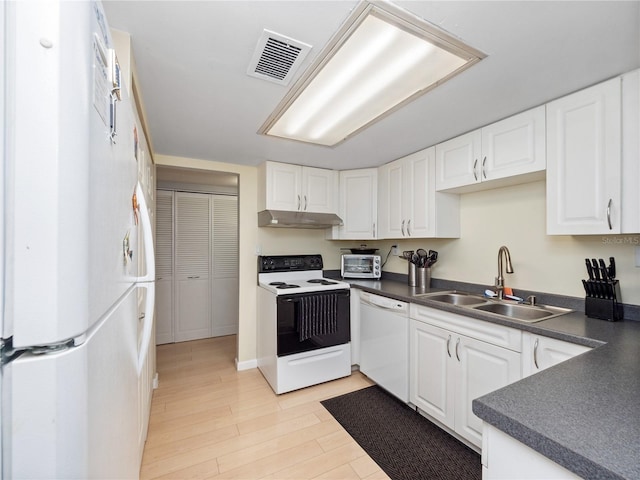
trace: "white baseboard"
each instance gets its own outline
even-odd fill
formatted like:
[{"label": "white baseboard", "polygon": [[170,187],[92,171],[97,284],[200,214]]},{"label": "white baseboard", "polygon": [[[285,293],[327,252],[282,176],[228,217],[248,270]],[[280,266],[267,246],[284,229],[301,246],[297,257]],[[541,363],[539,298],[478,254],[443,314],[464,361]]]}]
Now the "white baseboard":
[{"label": "white baseboard", "polygon": [[236,367],[237,371],[241,371],[246,370],[257,368],[257,359],[247,360],[248,361],[239,362],[237,358],[235,359]]}]

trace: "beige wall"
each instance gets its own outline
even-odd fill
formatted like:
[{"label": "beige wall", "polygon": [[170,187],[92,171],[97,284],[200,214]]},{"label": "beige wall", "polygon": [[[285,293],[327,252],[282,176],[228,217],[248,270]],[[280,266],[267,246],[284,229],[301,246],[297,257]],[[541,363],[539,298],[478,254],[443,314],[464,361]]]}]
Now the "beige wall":
[{"label": "beige wall", "polygon": [[237,359],[239,363],[250,362],[255,359],[256,340],[255,327],[256,312],[257,264],[255,254],[247,254],[247,252],[254,253],[258,242],[256,185],[257,181],[257,168],[219,162],[161,155],[155,155],[156,165],[189,168],[239,174],[239,295],[239,326]]},{"label": "beige wall", "polygon": [[[640,304],[640,270],[635,267],[635,245],[640,243],[640,235],[582,236],[547,236],[545,224],[545,181],[461,195],[461,238],[383,241],[337,241],[325,240],[325,230],[257,228],[257,168],[226,163],[160,155],[156,155],[156,164],[161,165],[234,173],[239,175],[239,221],[240,225],[239,248],[239,278],[240,288],[239,309],[238,362],[250,366],[256,357],[256,322],[257,254],[294,254],[321,253],[326,269],[340,269],[340,248],[357,246],[363,243],[380,249],[380,254],[385,255],[392,244],[397,244],[401,250],[432,249],[439,251],[439,260],[433,270],[433,277],[482,284],[491,286],[497,273],[497,253],[500,245],[506,245],[511,253],[515,273],[506,277],[505,284],[517,290],[518,288],[578,297],[583,297],[581,279],[585,278],[584,258],[602,258],[615,257],[622,288],[622,299],[624,303]],[[391,256],[384,270],[389,272],[406,273],[407,262]]]},{"label": "beige wall", "polygon": [[[527,184],[461,195],[461,237],[457,239],[425,239],[413,241],[401,240],[397,242],[401,250],[410,250],[418,248],[433,249],[439,251],[439,259],[432,271],[433,277],[481,284],[492,285],[497,274],[497,253],[500,245],[506,245],[511,253],[514,273],[505,277],[505,284],[512,287],[578,297],[585,296],[581,281],[587,275],[583,258],[604,258],[607,262],[610,256],[615,256],[623,303],[640,304],[640,268],[635,267],[635,247],[640,245],[640,235],[576,236],[546,236],[546,222],[545,181]],[[384,270],[406,274],[406,262],[392,256]],[[385,254],[393,241],[376,242]]]}]

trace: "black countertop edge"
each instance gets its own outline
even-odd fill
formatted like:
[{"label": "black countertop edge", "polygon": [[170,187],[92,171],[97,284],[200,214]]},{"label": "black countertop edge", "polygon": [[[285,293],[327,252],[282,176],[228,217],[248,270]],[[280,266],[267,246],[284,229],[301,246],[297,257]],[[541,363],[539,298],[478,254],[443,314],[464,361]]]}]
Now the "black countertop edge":
[{"label": "black countertop edge", "polygon": [[[562,466],[584,478],[613,479],[640,479],[640,464],[637,460],[637,453],[640,449],[640,364],[640,322],[626,320],[611,322],[586,317],[582,310],[531,324],[495,317],[491,314],[431,300],[426,297],[416,295],[447,290],[457,290],[480,294],[486,287],[463,283],[434,280],[429,289],[419,290],[385,276],[382,280],[363,280],[345,279],[352,287],[404,301],[435,308],[594,348],[590,351],[523,379],[474,400],[471,408],[478,417]],[[543,304],[551,297],[541,296],[539,303]]]}]

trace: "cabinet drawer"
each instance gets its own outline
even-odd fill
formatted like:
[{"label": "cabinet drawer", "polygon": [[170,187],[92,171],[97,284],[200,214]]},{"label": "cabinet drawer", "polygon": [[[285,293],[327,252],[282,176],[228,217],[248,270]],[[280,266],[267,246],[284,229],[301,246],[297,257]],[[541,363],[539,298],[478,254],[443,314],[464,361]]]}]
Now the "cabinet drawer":
[{"label": "cabinet drawer", "polygon": [[431,308],[416,304],[410,304],[410,318],[439,327],[498,346],[518,352],[522,351],[522,332],[516,329],[479,320],[460,315]]}]

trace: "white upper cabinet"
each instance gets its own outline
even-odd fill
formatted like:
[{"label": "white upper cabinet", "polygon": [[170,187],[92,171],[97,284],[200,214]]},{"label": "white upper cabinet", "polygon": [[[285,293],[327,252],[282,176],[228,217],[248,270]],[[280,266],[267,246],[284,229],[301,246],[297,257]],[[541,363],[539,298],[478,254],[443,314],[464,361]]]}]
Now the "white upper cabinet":
[{"label": "white upper cabinet", "polygon": [[640,187],[640,160],[640,70],[636,70],[622,76],[622,206],[622,233],[640,233]]},{"label": "white upper cabinet", "polygon": [[436,145],[436,190],[443,191],[465,192],[497,187],[543,179],[546,164],[545,157],[545,112],[544,105],[513,116],[495,123]]},{"label": "white upper cabinet", "polygon": [[621,233],[621,79],[618,77],[562,98],[547,104],[547,234],[609,234]]},{"label": "white upper cabinet", "polygon": [[326,213],[336,213],[335,197],[337,193],[335,188],[338,182],[338,172],[331,170],[318,168],[302,167],[302,211]]},{"label": "white upper cabinet", "polygon": [[301,211],[323,213],[336,213],[336,205],[335,198],[338,179],[338,172],[331,170],[268,161],[259,166],[259,210],[268,209],[272,210]]},{"label": "white upper cabinet", "polygon": [[459,219],[459,196],[455,194],[441,193],[435,191],[435,148],[431,147],[382,166],[378,170],[379,177],[378,188],[378,219],[379,227],[378,238],[390,238],[459,237],[460,232]]},{"label": "white upper cabinet", "polygon": [[339,171],[340,208],[338,214],[343,221],[343,225],[339,227],[334,227],[330,238],[337,239],[350,239],[365,240],[377,238],[377,201],[378,179],[376,167],[367,169]]}]

